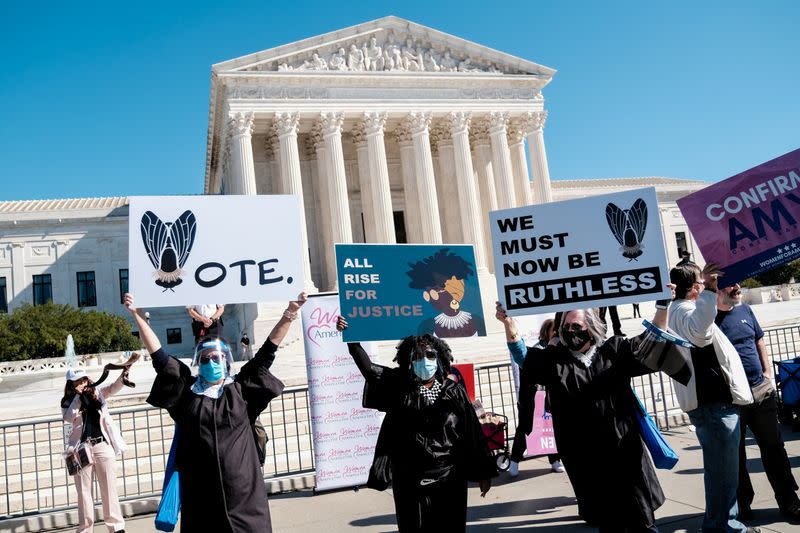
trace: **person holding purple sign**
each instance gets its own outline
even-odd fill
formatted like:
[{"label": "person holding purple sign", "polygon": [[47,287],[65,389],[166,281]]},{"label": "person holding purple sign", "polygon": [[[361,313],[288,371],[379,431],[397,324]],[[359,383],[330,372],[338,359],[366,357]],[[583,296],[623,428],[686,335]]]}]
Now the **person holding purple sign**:
[{"label": "person holding purple sign", "polygon": [[[586,522],[599,528],[601,532],[657,532],[654,513],[663,503],[665,499],[651,460],[643,443],[637,418],[638,401],[631,388],[631,377],[654,372],[644,361],[686,360],[686,348],[664,341],[649,329],[630,339],[619,336],[606,339],[606,327],[592,308],[564,311],[559,334],[559,341],[544,348],[526,348],[519,337],[515,321],[498,301],[496,318],[504,324],[509,351],[524,350],[526,354],[521,373],[520,401],[532,403],[537,384],[546,386],[551,400],[551,411],[557,448],[578,501],[579,514]],[[653,323],[664,330],[668,320],[667,301],[659,301]],[[691,376],[682,365],[669,371],[684,382]]]}]

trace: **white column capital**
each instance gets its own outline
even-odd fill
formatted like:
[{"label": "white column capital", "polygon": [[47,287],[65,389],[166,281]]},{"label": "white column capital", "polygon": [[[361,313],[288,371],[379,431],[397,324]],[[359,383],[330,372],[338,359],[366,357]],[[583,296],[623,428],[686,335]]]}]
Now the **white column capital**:
[{"label": "white column capital", "polygon": [[525,137],[527,133],[527,122],[522,119],[511,119],[507,127],[507,133],[509,145],[512,146],[518,145],[524,142]]},{"label": "white column capital", "polygon": [[488,146],[490,142],[489,135],[489,130],[490,126],[488,120],[484,119],[474,119],[470,125],[470,141],[476,146],[484,145]]},{"label": "white column capital", "polygon": [[320,116],[319,122],[323,136],[328,137],[334,135],[341,135],[341,130],[344,119],[344,112],[322,112]]},{"label": "white column capital", "polygon": [[244,135],[249,136],[253,133],[254,119],[254,114],[251,112],[243,113],[245,112],[239,112],[230,116],[228,122],[229,130],[233,136],[240,136]]},{"label": "white column capital", "polygon": [[406,119],[407,123],[412,135],[415,136],[428,132],[431,122],[431,113],[427,112],[411,112]]},{"label": "white column capital", "polygon": [[440,143],[447,144],[452,144],[452,132],[449,120],[444,121],[440,121],[433,125],[430,132],[431,138],[431,143],[437,147],[437,150]]},{"label": "white column capital", "polygon": [[385,125],[387,118],[387,113],[383,112],[364,112],[364,123],[367,136],[383,135]]},{"label": "white column capital", "polygon": [[299,113],[295,112],[280,112],[276,114],[274,122],[275,131],[279,137],[284,137],[290,135],[297,135],[299,124]]},{"label": "white column capital", "polygon": [[548,114],[546,110],[530,112],[525,114],[524,119],[527,134],[531,134],[537,132],[542,131],[544,127]]},{"label": "white column capital", "polygon": [[404,120],[393,132],[396,142],[401,146],[410,146],[413,142],[413,138],[412,134],[411,129],[407,120]]},{"label": "white column capital", "polygon": [[277,128],[274,123],[268,130],[266,135],[264,144],[265,150],[268,156],[272,156],[274,158],[279,151],[279,136],[277,132]]},{"label": "white column capital", "polygon": [[364,122],[361,121],[356,123],[351,131],[352,139],[357,148],[362,148],[366,146],[367,138],[367,128]]},{"label": "white column capital", "polygon": [[450,128],[449,128],[452,135],[464,132],[467,133],[470,126],[471,116],[471,112],[457,111],[448,113],[447,118]]},{"label": "white column capital", "polygon": [[320,122],[315,122],[312,126],[311,130],[309,134],[309,141],[314,148],[318,151],[320,148],[324,148],[324,138],[322,128]]},{"label": "white column capital", "polygon": [[496,134],[501,133],[505,134],[506,128],[509,121],[509,113],[505,112],[495,111],[490,112],[488,119],[490,127],[490,134]]}]

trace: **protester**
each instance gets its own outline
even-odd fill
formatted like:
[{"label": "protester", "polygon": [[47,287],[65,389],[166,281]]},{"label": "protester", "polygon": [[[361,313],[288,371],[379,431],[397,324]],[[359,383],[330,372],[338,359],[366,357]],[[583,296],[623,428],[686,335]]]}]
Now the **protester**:
[{"label": "protester", "polygon": [[[514,437],[510,459],[509,473],[510,477],[517,477],[519,474],[519,463],[523,458],[526,448],[526,434],[531,432],[532,428],[526,427],[526,424],[518,423]],[[534,347],[542,349],[549,345],[550,341],[555,336],[554,319],[546,319],[540,328],[538,340]],[[553,472],[562,473],[565,471],[560,459],[559,453],[554,454],[549,454],[548,457]],[[511,354],[513,363],[522,368],[527,350],[512,350]],[[518,411],[520,415],[520,420],[524,419],[522,413],[528,409],[533,409],[533,406],[525,406],[524,408],[518,400]],[[549,401],[545,401],[545,409],[550,412]],[[531,416],[525,418],[530,420]],[[517,388],[519,392],[519,386]]]},{"label": "protester", "polygon": [[71,453],[80,443],[87,443],[91,448],[94,463],[84,467],[73,476],[78,494],[78,524],[77,533],[88,533],[93,531],[94,519],[93,475],[96,474],[102,502],[104,523],[109,532],[124,532],[125,525],[117,493],[116,456],[124,451],[125,445],[118,428],[109,412],[106,400],[121,390],[127,370],[123,371],[115,382],[98,390],[83,369],[70,369],[67,373],[64,394],[61,405],[64,423],[72,425],[67,440],[66,453]]},{"label": "protester", "polygon": [[[521,374],[521,401],[534,395],[536,385],[545,385],[552,402],[551,408],[556,444],[578,501],[579,513],[586,522],[599,527],[601,531],[656,531],[654,512],[664,503],[664,496],[649,457],[642,441],[636,415],[638,404],[630,385],[630,377],[653,372],[638,360],[664,360],[683,357],[680,348],[670,343],[660,342],[649,330],[631,339],[615,336],[605,341],[606,327],[592,309],[565,311],[562,319],[559,343],[542,349],[528,348]],[[498,302],[496,318],[504,323],[509,349],[525,349],[518,335],[515,322]],[[666,304],[656,311],[653,323],[662,329],[667,326]]]},{"label": "protester", "polygon": [[641,318],[640,308],[639,307],[639,303],[634,303],[632,304],[633,312],[633,318]]},{"label": "protester", "polygon": [[198,376],[192,376],[190,368],[178,360],[167,355],[153,331],[137,311],[132,294],[125,294],[124,303],[133,316],[145,346],[150,353],[157,375],[147,401],[154,406],[166,409],[180,430],[175,466],[180,473],[181,495],[181,527],[184,532],[207,531],[227,531],[237,533],[271,531],[270,513],[252,426],[258,416],[283,389],[283,384],[269,372],[277,350],[306,299],[305,293],[301,293],[296,301],[291,302],[253,359],[246,363],[235,376],[230,376],[228,363],[232,361],[230,348],[224,340],[217,338],[206,338],[197,345],[192,366],[198,366]]},{"label": "protester", "polygon": [[612,330],[614,335],[619,336],[625,336],[621,329],[621,323],[616,306],[609,306],[607,307],[600,307],[598,311],[599,317],[603,324],[607,324],[606,317],[607,312],[611,319],[612,325]]},{"label": "protester", "polygon": [[[399,343],[394,361],[399,365],[391,368],[374,364],[359,343],[348,343],[348,350],[366,381],[363,406],[386,412],[379,434],[367,486],[382,491],[392,484],[398,530],[402,532],[454,532],[466,530],[467,493],[468,481],[478,481],[482,497],[491,489],[491,477],[497,474],[495,462],[489,450],[476,414],[464,388],[447,378],[452,360],[451,351],[446,342],[433,335],[408,336]],[[347,327],[346,319],[338,317],[337,328],[341,331]]]},{"label": "protester", "polygon": [[740,425],[740,406],[752,403],[753,398],[739,354],[715,323],[717,279],[722,273],[715,264],[707,264],[702,270],[695,263],[687,262],[675,266],[670,272],[670,278],[675,287],[676,297],[670,307],[669,326],[676,333],[694,344],[691,353],[692,378],[686,386],[676,382],[674,388],[678,402],[696,428],[696,434],[702,450],[704,464],[705,510],[702,526],[703,531],[716,532],[758,531],[758,528],[747,528],[738,519],[737,494],[739,463]]},{"label": "protester", "polygon": [[746,466],[745,436],[749,427],[759,447],[764,469],[773,491],[781,513],[792,521],[800,521],[800,500],[797,495],[798,485],[793,475],[778,423],[776,389],[773,382],[774,376],[772,365],[763,340],[763,332],[750,306],[741,302],[741,291],[738,283],[718,290],[716,324],[735,347],[741,359],[755,402],[740,408],[739,475],[737,497],[740,518],[745,519],[752,517],[751,507],[754,497],[754,491]]},{"label": "protester", "polygon": [[221,329],[224,324],[222,320],[222,316],[224,312],[224,305],[218,304],[206,304],[202,305],[197,305],[187,306],[187,311],[192,320],[191,326],[196,345],[202,338],[209,336],[222,336],[222,331]]}]

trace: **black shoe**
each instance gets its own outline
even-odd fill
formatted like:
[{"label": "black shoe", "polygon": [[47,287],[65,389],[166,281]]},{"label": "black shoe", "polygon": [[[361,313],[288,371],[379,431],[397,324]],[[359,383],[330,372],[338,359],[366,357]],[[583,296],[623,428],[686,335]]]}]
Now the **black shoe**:
[{"label": "black shoe", "polygon": [[800,501],[796,501],[786,507],[780,509],[781,515],[793,521],[800,521]]}]

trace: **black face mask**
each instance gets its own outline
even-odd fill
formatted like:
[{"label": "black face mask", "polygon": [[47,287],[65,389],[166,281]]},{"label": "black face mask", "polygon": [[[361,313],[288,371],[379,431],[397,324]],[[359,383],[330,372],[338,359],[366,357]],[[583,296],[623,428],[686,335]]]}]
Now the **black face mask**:
[{"label": "black face mask", "polygon": [[570,350],[577,351],[593,338],[587,329],[577,330],[578,331],[563,329],[561,336],[561,340]]}]

